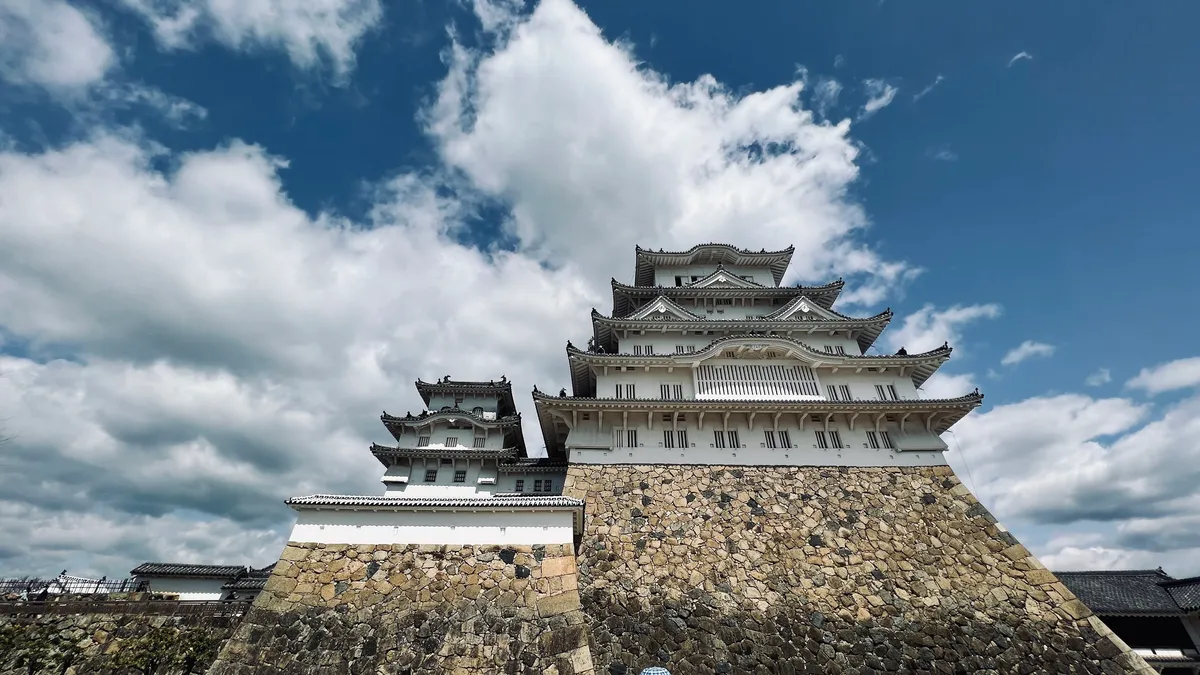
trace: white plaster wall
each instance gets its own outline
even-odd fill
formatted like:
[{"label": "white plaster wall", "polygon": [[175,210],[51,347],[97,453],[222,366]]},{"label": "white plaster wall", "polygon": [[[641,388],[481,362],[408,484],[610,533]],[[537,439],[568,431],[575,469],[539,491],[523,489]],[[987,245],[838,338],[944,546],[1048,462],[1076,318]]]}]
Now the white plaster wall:
[{"label": "white plaster wall", "polygon": [[[496,459],[461,458],[453,459],[451,464],[442,464],[440,458],[412,458],[401,462],[385,471],[383,478],[386,488],[386,495],[465,497],[474,496],[488,496],[495,490],[495,486],[478,482],[480,478],[497,478]],[[433,482],[425,482],[425,473],[427,469],[437,469],[437,480]],[[454,475],[457,470],[466,470],[465,482],[460,483],[454,482]],[[407,483],[387,479],[408,476]]]},{"label": "white plaster wall", "polygon": [[925,466],[947,464],[941,452],[897,452],[886,450],[845,449],[841,451],[803,449],[781,450],[767,450],[752,448],[737,450],[728,449],[692,448],[685,451],[659,448],[615,449],[587,447],[579,447],[570,449],[570,462],[581,464],[690,464],[715,465],[806,466]]},{"label": "white plaster wall", "polygon": [[[875,427],[865,416],[859,416],[852,431],[845,416],[835,415],[827,429],[838,432],[846,457],[839,456],[837,449],[821,450],[814,431],[826,429],[823,424],[807,418],[801,431],[796,414],[781,415],[777,429],[773,424],[773,414],[764,412],[755,416],[755,425],[750,427],[748,413],[731,413],[727,429],[737,431],[741,448],[718,448],[713,432],[724,429],[721,415],[706,414],[703,427],[698,427],[698,415],[693,413],[681,414],[675,426],[655,412],[651,426],[646,413],[629,413],[626,429],[638,429],[639,448],[614,448],[614,429],[623,427],[620,413],[605,413],[602,428],[597,428],[598,415],[594,413],[570,432],[566,441],[572,462],[613,462],[728,463],[735,458],[757,464],[838,464],[855,461],[867,466],[880,461],[887,465],[920,465],[945,463],[941,457],[946,445],[937,435],[924,430],[917,421],[911,419],[905,426],[905,434],[901,434],[896,423],[883,421],[880,430],[889,432],[894,445],[915,448],[908,451],[869,448],[867,432]],[[689,448],[666,448],[663,431],[687,429]],[[787,432],[793,448],[767,448],[767,430]],[[609,454],[597,454],[591,450],[613,451]],[[581,455],[577,449],[589,449]]]},{"label": "white plaster wall", "polygon": [[[684,384],[684,398],[689,399],[696,397],[692,369],[676,367],[671,371],[667,368],[629,367],[633,369],[617,372],[616,368],[610,367],[606,376],[602,371],[597,373],[597,396],[602,399],[615,397],[615,384],[634,384],[637,398],[657,399],[661,397],[660,384]],[[911,378],[907,375],[902,378],[894,368],[884,373],[855,373],[852,369],[841,368],[835,373],[832,368],[817,368],[816,379],[823,396],[827,396],[827,385],[849,385],[853,399],[879,400],[874,386],[878,384],[895,386],[899,399],[904,400],[920,398]],[[797,361],[773,360],[730,360],[714,359],[705,363],[715,365],[735,364],[740,365],[795,365]]]},{"label": "white plaster wall", "polygon": [[[499,399],[496,395],[491,397],[466,395],[461,403],[457,404],[459,408],[469,411],[476,407],[481,407],[486,411],[496,412]],[[437,411],[446,406],[455,407],[455,396],[435,394],[430,397],[429,410],[433,411]]]},{"label": "white plaster wall", "polygon": [[429,544],[442,545],[567,544],[573,541],[572,513],[568,511],[473,512],[381,512],[304,510],[300,512],[289,539],[293,542],[310,542],[332,544]]},{"label": "white plaster wall", "polygon": [[[716,272],[717,264],[704,264],[702,265],[670,266],[659,267],[655,269],[655,278],[657,286],[675,286],[675,276],[698,276],[702,278]],[[774,279],[768,266],[755,267],[725,266],[725,270],[737,276],[750,276],[755,283],[770,287],[774,286]]]},{"label": "white plaster wall", "polygon": [[[744,333],[733,331],[711,331],[714,335],[699,334],[695,331],[684,331],[673,330],[664,332],[647,331],[644,335],[632,332],[626,338],[618,340],[618,353],[630,355],[634,353],[633,346],[652,346],[656,355],[674,354],[676,345],[690,346],[695,350],[702,349],[718,339],[734,335],[743,335]],[[841,346],[848,355],[862,355],[857,342],[844,335],[833,336],[818,333],[808,334],[796,331],[792,338],[818,351],[823,351],[826,346]]]},{"label": "white plaster wall", "polygon": [[149,579],[152,592],[178,594],[180,600],[191,601],[210,601],[221,600],[226,593],[220,587],[230,579],[163,578],[155,577],[140,577],[139,579]]},{"label": "white plaster wall", "polygon": [[[423,426],[418,429],[411,427],[405,428],[397,442],[398,447],[409,448],[416,447],[420,437],[429,436],[428,448],[442,448],[447,447],[446,442],[448,438],[458,438],[456,448],[474,448],[475,433],[481,433],[484,429],[474,426],[451,428],[448,422],[443,420],[434,423],[430,426]],[[487,431],[486,441],[483,447],[487,449],[500,449],[504,447],[504,429],[490,427]]]}]

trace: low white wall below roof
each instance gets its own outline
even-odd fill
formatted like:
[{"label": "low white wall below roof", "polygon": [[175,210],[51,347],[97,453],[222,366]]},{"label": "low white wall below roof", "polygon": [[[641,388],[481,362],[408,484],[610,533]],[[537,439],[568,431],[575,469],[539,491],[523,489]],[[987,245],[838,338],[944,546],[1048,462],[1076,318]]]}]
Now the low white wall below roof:
[{"label": "low white wall below roof", "polygon": [[573,447],[568,450],[571,464],[685,464],[730,466],[735,465],[758,466],[846,466],[869,467],[898,466],[934,466],[947,464],[942,451],[908,452],[886,449],[860,449],[856,448],[828,449],[795,448],[787,449],[742,448],[737,450],[699,447],[673,449],[656,447],[620,448],[596,447]]},{"label": "low white wall below roof", "polygon": [[571,544],[574,538],[573,513],[569,511],[528,511],[506,512],[393,511],[302,510],[288,540],[299,543],[354,544],[508,545]]},{"label": "low white wall below roof", "polygon": [[156,593],[178,594],[180,600],[191,601],[214,601],[223,599],[227,593],[220,587],[232,579],[205,579],[144,576],[137,579],[149,581],[151,590]]}]

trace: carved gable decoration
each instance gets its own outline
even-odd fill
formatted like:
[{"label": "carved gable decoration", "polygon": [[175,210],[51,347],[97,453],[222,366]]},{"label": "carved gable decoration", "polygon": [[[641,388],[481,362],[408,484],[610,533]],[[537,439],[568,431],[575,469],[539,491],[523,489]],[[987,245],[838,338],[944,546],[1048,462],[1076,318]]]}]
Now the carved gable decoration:
[{"label": "carved gable decoration", "polygon": [[804,296],[795,299],[766,318],[774,320],[809,321],[839,320],[841,318]]},{"label": "carved gable decoration", "polygon": [[698,288],[758,288],[762,285],[744,279],[724,269],[719,269],[708,276],[689,285],[689,287]]},{"label": "carved gable decoration", "polygon": [[645,320],[674,321],[684,320],[691,321],[703,318],[684,309],[674,302],[664,297],[660,296],[640,309],[626,319],[628,320],[647,321]]}]

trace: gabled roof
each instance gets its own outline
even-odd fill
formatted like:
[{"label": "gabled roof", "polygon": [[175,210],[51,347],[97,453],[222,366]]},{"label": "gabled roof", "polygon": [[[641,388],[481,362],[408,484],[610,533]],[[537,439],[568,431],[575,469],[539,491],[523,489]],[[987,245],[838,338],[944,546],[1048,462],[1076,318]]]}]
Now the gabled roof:
[{"label": "gabled roof", "polygon": [[378,445],[373,443],[370,448],[372,455],[384,466],[389,468],[392,464],[392,460],[406,458],[504,458],[521,456],[523,450],[512,447],[487,449],[466,447],[458,448],[425,447],[409,448],[402,448]]},{"label": "gabled roof", "polygon": [[498,396],[500,401],[499,410],[499,415],[510,415],[516,410],[512,394],[511,382],[503,375],[499,381],[455,381],[446,376],[433,383],[426,382],[418,379],[415,385],[424,402],[428,407],[432,395],[436,393],[451,395],[479,395],[483,396],[494,395]]},{"label": "gabled roof", "polygon": [[654,285],[654,269],[661,266],[681,266],[701,263],[718,263],[726,265],[751,266],[769,266],[776,285],[780,283],[789,264],[794,250],[792,246],[782,250],[769,252],[764,249],[758,252],[737,248],[727,244],[710,243],[695,246],[686,251],[678,252],[654,251],[636,246],[636,260],[634,280],[635,285],[644,286]]},{"label": "gabled roof", "polygon": [[630,313],[633,307],[632,299],[664,296],[672,298],[730,298],[735,297],[780,298],[792,299],[801,295],[808,297],[822,307],[831,308],[844,286],[844,281],[839,280],[818,286],[805,286],[801,285],[781,287],[758,286],[738,287],[697,287],[692,285],[682,286],[627,285],[612,278],[613,302],[613,316],[624,316]]},{"label": "gabled roof", "polygon": [[[828,320],[832,321],[843,320],[854,320],[854,318],[840,313],[819,304],[804,294],[791,300],[785,305],[774,312],[765,316],[764,319],[781,320],[798,315],[806,315],[803,320]],[[878,316],[891,313],[889,308]]]},{"label": "gabled roof", "polygon": [[481,509],[583,509],[584,503],[579,499],[556,495],[512,497],[463,497],[459,498],[415,497],[394,497],[318,494],[287,499],[285,503],[293,507],[312,507],[345,508],[364,507],[368,509],[423,510],[476,508]]},{"label": "gabled roof", "polygon": [[381,420],[397,441],[406,428],[423,426],[443,421],[452,421],[465,420],[482,427],[505,429],[507,443],[518,448],[524,454],[525,446],[521,424],[520,412],[491,420],[485,419],[469,411],[457,408],[432,412],[423,412],[418,415],[393,416],[383,411]]},{"label": "gabled roof", "polygon": [[[664,296],[660,296],[653,301],[647,304],[625,319],[631,321],[696,321],[705,320],[701,316],[688,311],[675,302]],[[593,309],[593,315],[598,314],[597,310]]]},{"label": "gabled roof", "polygon": [[131,570],[130,575],[137,576],[180,577],[197,578],[232,578],[245,574],[248,570],[246,566],[226,565],[214,565],[175,563],[146,562]]},{"label": "gabled roof", "polygon": [[1185,611],[1192,612],[1200,611],[1200,576],[1164,582],[1162,585],[1179,607]]},{"label": "gabled roof", "polygon": [[[710,332],[736,332],[743,335],[756,335],[766,332],[794,331],[801,332],[807,329],[826,331],[854,331],[857,344],[862,351],[869,349],[882,333],[892,318],[890,309],[873,317],[857,318],[844,316],[830,310],[823,310],[835,318],[815,320],[800,317],[725,319],[710,319],[689,313],[685,316],[663,316],[659,318],[652,316],[608,317],[593,309],[591,315],[593,326],[593,339],[595,344],[611,351],[616,343],[615,331],[624,329],[637,330],[651,329],[656,330],[666,329]],[[647,306],[653,310],[658,304],[653,303]]]},{"label": "gabled roof", "polygon": [[577,394],[594,391],[594,376],[591,366],[624,365],[644,366],[661,365],[687,366],[718,356],[721,351],[734,347],[742,351],[780,351],[780,358],[800,358],[818,366],[865,369],[888,367],[898,367],[908,371],[915,387],[921,387],[951,355],[953,350],[946,344],[923,353],[909,354],[871,355],[836,354],[816,349],[801,341],[790,337],[741,334],[719,338],[692,352],[644,355],[612,354],[582,351],[569,342],[566,350],[572,373],[572,389]]},{"label": "gabled roof", "polygon": [[688,284],[684,287],[693,288],[765,288],[762,284],[747,280],[726,270],[723,265],[718,264],[718,268],[707,276],[694,282]]},{"label": "gabled roof", "polygon": [[1177,615],[1186,613],[1169,591],[1167,584],[1176,581],[1160,568],[1153,570],[1094,571],[1078,571],[1054,572],[1060,581],[1096,614],[1129,615]]},{"label": "gabled roof", "polygon": [[262,590],[272,573],[275,563],[270,565],[256,569],[251,569],[244,575],[232,581],[226,583],[221,586],[222,590],[229,590],[258,591]]}]

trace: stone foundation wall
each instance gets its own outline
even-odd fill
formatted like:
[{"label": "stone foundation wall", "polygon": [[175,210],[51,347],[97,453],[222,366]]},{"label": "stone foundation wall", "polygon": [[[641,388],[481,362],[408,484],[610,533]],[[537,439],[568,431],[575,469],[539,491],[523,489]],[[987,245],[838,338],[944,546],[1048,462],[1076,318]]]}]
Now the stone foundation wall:
[{"label": "stone foundation wall", "polygon": [[865,673],[880,672],[955,673],[1152,673],[1151,669],[1114,635],[979,504],[948,467],[884,468],[638,466],[574,465],[569,470],[564,494],[586,500],[586,526],[578,557],[580,593],[590,629],[597,673],[633,674],[650,665],[666,666],[674,675],[721,673]]},{"label": "stone foundation wall", "polygon": [[585,618],[581,612],[574,553],[569,546],[409,546],[290,543],[267,584],[233,638],[227,642],[209,673],[213,675],[240,675],[250,673],[410,674],[423,673],[544,673],[562,675],[589,675],[593,673]]},{"label": "stone foundation wall", "polygon": [[0,675],[102,675],[143,671],[152,667],[161,675],[179,675],[189,673],[204,673],[215,657],[221,645],[232,633],[241,616],[176,616],[130,612],[117,614],[70,613],[20,614],[14,611],[0,616]]}]

